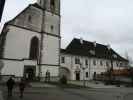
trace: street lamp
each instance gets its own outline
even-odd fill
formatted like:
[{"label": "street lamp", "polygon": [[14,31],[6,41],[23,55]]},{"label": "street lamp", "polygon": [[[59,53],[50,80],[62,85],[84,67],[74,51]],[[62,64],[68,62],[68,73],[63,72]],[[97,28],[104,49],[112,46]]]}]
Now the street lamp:
[{"label": "street lamp", "polygon": [[83,85],[85,88],[85,69],[88,67],[84,67],[82,63],[80,63],[80,67],[83,71]]},{"label": "street lamp", "polygon": [[108,73],[109,71],[108,75],[109,73],[109,81],[111,82],[112,81],[112,77],[113,65],[112,56],[111,49],[110,45],[106,46],[108,47],[108,52],[111,65],[111,68],[110,66]]}]

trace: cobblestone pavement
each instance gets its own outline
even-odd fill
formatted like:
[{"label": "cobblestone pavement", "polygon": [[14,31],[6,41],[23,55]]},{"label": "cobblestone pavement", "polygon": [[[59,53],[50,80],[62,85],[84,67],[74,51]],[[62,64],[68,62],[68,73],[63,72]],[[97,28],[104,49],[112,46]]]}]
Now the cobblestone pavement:
[{"label": "cobblestone pavement", "polygon": [[[4,91],[3,92],[4,100],[75,100],[73,99],[78,100],[133,100],[132,97],[133,99],[133,88],[108,88],[88,89],[83,88],[79,89],[73,88],[66,88],[52,87],[54,86],[50,87],[41,87],[43,86],[39,87],[26,88],[24,95],[24,98],[20,99],[19,96],[19,92],[17,86],[15,89],[13,93],[13,97],[11,98],[7,98],[7,94],[6,87],[1,87],[0,89]],[[47,86],[46,84],[45,86]]]}]

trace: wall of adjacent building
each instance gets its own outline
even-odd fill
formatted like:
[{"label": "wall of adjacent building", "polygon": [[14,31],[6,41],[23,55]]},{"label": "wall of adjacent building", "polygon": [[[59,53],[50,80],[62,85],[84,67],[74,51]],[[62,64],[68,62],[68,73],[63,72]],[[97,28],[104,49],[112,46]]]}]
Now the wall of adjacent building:
[{"label": "wall of adjacent building", "polygon": [[[107,71],[107,69],[111,67],[111,60],[103,59],[94,58],[84,57],[74,55],[66,54],[61,54],[60,60],[61,66],[61,67],[65,67],[66,68],[70,71],[70,75],[69,79],[72,80],[76,80],[76,77],[75,73],[78,67],[79,70],[80,68],[80,80],[83,80],[84,75],[85,76],[85,80],[88,80],[93,79],[94,72],[96,72],[96,74],[100,74]],[[126,62],[114,61],[113,62],[113,68],[116,69],[121,69],[125,67],[121,66],[120,65],[120,63],[124,63]],[[75,58],[79,58],[80,59],[80,63],[82,64],[75,64]],[[61,62],[61,58],[64,57],[65,57],[65,62],[63,63]],[[85,64],[85,60],[89,61],[88,62],[88,65]],[[96,61],[96,65],[93,64],[94,60]],[[86,77],[86,72],[88,72],[88,77]],[[83,69],[80,67],[84,67],[85,68],[84,72]],[[106,62],[108,62],[109,65],[107,66]],[[100,61],[102,61],[102,65],[101,66]],[[119,65],[116,64],[117,62]]]}]

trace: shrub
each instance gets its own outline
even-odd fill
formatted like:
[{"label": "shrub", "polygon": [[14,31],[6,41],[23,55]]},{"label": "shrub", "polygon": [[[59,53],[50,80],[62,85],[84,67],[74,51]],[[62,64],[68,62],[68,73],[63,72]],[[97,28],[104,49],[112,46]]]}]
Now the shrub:
[{"label": "shrub", "polygon": [[67,84],[67,78],[64,74],[60,79],[60,83],[63,84]]}]

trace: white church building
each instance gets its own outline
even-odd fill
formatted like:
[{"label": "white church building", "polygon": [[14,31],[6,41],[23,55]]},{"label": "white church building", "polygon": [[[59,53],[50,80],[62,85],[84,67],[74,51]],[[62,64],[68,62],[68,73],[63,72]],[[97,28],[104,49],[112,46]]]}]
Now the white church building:
[{"label": "white church building", "polygon": [[30,80],[34,80],[38,77],[42,79],[42,80],[46,77],[46,72],[50,72],[51,79],[59,79],[60,74],[61,75],[66,75],[69,80],[83,80],[85,74],[85,79],[88,80],[88,79],[92,79],[93,75],[95,72],[99,74],[103,72],[107,71],[108,68],[112,67],[117,69],[121,67],[121,68],[126,66],[128,62],[127,60],[123,58],[108,46],[103,45],[95,42],[91,42],[80,39],[73,39],[71,43],[68,45],[66,49],[61,49],[60,21],[61,20],[60,13],[60,0],[38,0],[37,3],[33,4],[30,5],[26,8],[13,19],[8,22],[4,25],[4,27],[0,36],[0,59],[3,63],[3,67],[1,71],[2,76],[3,75],[14,75],[19,78],[22,77],[27,77],[27,74]]},{"label": "white church building", "polygon": [[51,78],[58,78],[59,74],[59,68],[60,64],[59,60],[60,50],[60,43],[61,38],[60,33],[60,0],[38,0],[37,3],[33,4],[30,5],[26,8],[13,19],[6,23],[4,27],[0,37],[1,41],[0,43],[1,47],[0,54],[1,52],[1,59],[3,62],[4,66],[1,72],[2,75],[14,75],[17,77],[22,77],[28,74],[29,78],[32,79],[36,77],[42,77],[46,75],[44,74],[48,71],[50,72]]}]

